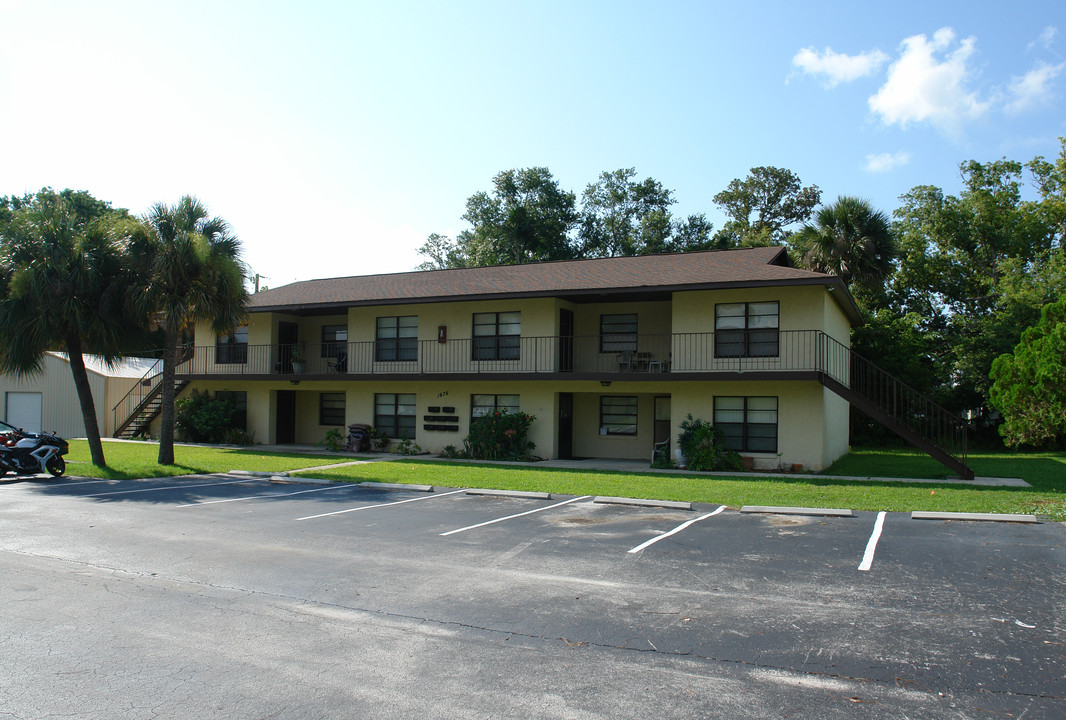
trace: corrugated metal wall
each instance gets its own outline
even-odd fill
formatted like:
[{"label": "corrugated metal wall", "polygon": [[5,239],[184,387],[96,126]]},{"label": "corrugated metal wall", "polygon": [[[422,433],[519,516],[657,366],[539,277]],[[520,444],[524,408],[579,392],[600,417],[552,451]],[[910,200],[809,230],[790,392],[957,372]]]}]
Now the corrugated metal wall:
[{"label": "corrugated metal wall", "polygon": [[[66,438],[86,436],[80,405],[69,364],[65,360],[46,354],[44,358],[44,373],[31,378],[19,380],[10,375],[0,375],[0,412],[5,409],[6,392],[40,392],[42,396],[42,430],[53,431]],[[114,423],[110,420],[111,410],[107,405],[107,379],[90,371],[88,377],[94,400],[97,418],[102,437],[110,436],[109,430]]]}]

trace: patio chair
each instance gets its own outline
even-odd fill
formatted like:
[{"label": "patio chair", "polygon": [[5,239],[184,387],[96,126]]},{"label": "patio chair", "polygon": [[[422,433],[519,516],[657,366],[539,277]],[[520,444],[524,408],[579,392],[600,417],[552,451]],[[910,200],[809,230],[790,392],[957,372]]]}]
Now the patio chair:
[{"label": "patio chair", "polygon": [[328,372],[343,373],[347,372],[347,355],[344,351],[337,354],[335,359],[327,361]]}]

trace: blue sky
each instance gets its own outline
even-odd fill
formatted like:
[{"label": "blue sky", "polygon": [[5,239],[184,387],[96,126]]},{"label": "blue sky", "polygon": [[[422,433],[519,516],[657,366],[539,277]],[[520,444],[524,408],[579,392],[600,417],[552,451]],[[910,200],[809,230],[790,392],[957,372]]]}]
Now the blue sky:
[{"label": "blue sky", "polygon": [[547,165],[563,187],[578,194],[603,171],[633,167],[675,191],[677,215],[705,212],[718,228],[723,220],[711,197],[757,165],[785,166],[820,188],[827,203],[841,194],[860,195],[889,213],[915,184],[932,184],[957,193],[959,162],[1055,155],[1066,130],[1066,8],[1055,2],[738,3],[682,2],[225,2],[0,0],[0,132],[6,144],[0,166],[0,196],[45,187],[83,189],[139,214],[155,203],[194,193],[232,224],[244,244],[246,262],[272,286],[317,277],[411,270],[421,259],[415,252],[431,231],[451,235],[463,229],[464,201],[503,169]]}]

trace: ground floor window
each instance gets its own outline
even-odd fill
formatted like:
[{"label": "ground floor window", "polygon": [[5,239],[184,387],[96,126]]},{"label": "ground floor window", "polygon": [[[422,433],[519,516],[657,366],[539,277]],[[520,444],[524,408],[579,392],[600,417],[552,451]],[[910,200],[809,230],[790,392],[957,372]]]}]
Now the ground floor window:
[{"label": "ground floor window", "polygon": [[519,411],[519,395],[502,395],[480,394],[471,396],[471,417],[474,418],[482,417],[498,410],[504,410],[509,413],[515,413]]},{"label": "ground floor window", "polygon": [[320,393],[319,398],[319,424],[325,426],[343,426],[345,423],[345,393]]},{"label": "ground floor window", "polygon": [[714,397],[714,425],[724,433],[727,444],[738,451],[776,453],[778,445],[778,397]]},{"label": "ground floor window", "polygon": [[247,430],[247,391],[230,391],[220,390],[215,393],[216,399],[223,400],[227,400],[233,404],[234,409],[234,413],[232,417],[232,422],[235,427],[243,431]]},{"label": "ground floor window", "polygon": [[394,439],[407,439],[415,437],[416,414],[416,394],[380,393],[375,395],[375,403],[374,426],[388,437]]},{"label": "ground floor window", "polygon": [[602,434],[611,435],[637,435],[638,400],[636,396],[600,396],[600,426]]}]

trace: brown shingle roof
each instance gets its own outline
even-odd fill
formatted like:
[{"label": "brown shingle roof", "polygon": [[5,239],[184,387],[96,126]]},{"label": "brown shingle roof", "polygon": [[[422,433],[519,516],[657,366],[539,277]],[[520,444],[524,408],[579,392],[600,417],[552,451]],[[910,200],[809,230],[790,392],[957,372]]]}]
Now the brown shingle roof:
[{"label": "brown shingle roof", "polygon": [[[553,262],[345,277],[303,281],[253,294],[249,307],[251,311],[308,311],[362,305],[398,304],[407,302],[480,299],[495,297],[576,296],[609,292],[633,294],[714,287],[811,284],[842,285],[836,277],[790,267],[783,247],[759,248]],[[856,320],[849,296],[844,309]]]}]

